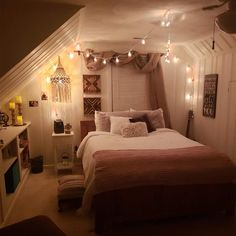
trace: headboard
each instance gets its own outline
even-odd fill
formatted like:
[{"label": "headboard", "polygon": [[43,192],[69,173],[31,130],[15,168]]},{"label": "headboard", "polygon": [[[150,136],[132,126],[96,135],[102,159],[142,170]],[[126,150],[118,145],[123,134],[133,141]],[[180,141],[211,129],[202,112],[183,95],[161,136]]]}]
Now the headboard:
[{"label": "headboard", "polygon": [[96,130],[96,128],[94,120],[81,120],[80,123],[81,137],[81,141],[82,141],[84,137],[89,133],[87,132],[94,131]]}]

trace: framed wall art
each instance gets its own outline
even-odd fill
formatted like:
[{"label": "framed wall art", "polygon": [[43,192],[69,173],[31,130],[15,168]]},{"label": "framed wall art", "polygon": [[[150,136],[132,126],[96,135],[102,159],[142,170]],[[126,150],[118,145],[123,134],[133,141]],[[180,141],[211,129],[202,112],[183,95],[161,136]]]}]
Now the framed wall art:
[{"label": "framed wall art", "polygon": [[99,97],[84,97],[84,114],[87,115],[91,115],[95,113],[95,109],[97,111],[101,111],[101,98]]},{"label": "framed wall art", "polygon": [[100,93],[101,91],[101,84],[100,75],[83,75],[83,92],[86,93]]},{"label": "framed wall art", "polygon": [[209,75],[205,75],[204,87],[203,102],[203,116],[214,118],[215,118],[216,114],[216,110],[217,92],[218,78],[218,74],[207,74]]}]

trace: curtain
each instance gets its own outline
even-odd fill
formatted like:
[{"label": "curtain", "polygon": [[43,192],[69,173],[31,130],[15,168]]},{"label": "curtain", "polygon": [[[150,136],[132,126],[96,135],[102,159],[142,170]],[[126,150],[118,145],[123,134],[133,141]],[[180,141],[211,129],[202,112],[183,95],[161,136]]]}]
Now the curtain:
[{"label": "curtain", "polygon": [[[118,53],[113,51],[97,52],[95,53],[92,49],[87,49],[84,54],[85,63],[87,68],[91,71],[97,71],[102,69],[108,65],[103,63],[104,58],[108,62],[121,66],[130,63],[134,63],[136,69],[142,73],[148,73],[150,78],[149,77],[150,87],[150,98],[151,108],[154,109],[162,108],[163,109],[166,127],[171,127],[169,111],[167,102],[166,98],[164,82],[163,74],[160,59],[163,54],[159,53],[155,53],[141,54],[133,50],[131,57],[128,57],[127,53],[123,54]],[[119,63],[114,62],[117,56],[119,59]],[[96,57],[97,61],[94,61],[94,57]]]}]

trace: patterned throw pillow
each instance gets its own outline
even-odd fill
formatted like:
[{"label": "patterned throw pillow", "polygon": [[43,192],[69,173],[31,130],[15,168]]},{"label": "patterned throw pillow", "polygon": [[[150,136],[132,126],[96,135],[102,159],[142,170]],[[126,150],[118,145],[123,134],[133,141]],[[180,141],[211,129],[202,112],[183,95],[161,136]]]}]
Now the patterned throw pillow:
[{"label": "patterned throw pillow", "polygon": [[145,122],[135,122],[137,123],[133,123],[123,124],[121,128],[121,135],[124,137],[136,137],[147,136],[148,134],[148,132],[147,127]]}]

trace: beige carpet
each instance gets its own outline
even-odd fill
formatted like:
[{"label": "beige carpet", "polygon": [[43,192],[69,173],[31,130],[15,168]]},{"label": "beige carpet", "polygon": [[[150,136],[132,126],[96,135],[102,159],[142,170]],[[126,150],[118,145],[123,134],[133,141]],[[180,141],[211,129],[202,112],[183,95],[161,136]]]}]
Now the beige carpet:
[{"label": "beige carpet", "polygon": [[[94,236],[93,227],[93,217],[83,217],[76,215],[75,210],[68,210],[61,213],[57,212],[57,199],[56,195],[57,191],[57,176],[52,168],[46,168],[43,173],[35,174],[30,174],[16,203],[6,223],[7,224],[11,224],[30,217],[41,214],[49,216],[68,236]],[[219,215],[217,216],[184,218],[137,224],[131,224],[121,228],[105,234],[103,235],[132,236],[157,236],[176,236],[180,235],[182,236],[186,235],[195,236],[231,236],[236,235],[236,217],[227,217],[223,215]]]}]

